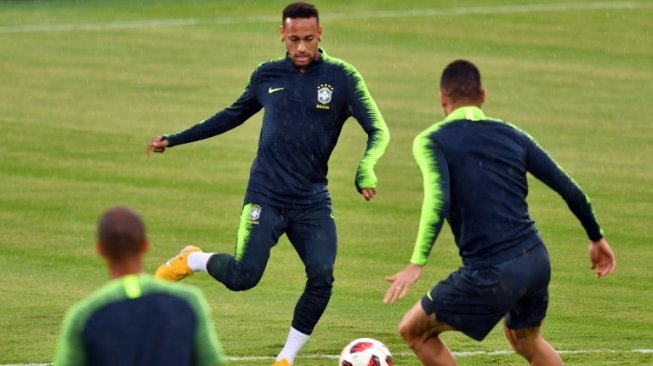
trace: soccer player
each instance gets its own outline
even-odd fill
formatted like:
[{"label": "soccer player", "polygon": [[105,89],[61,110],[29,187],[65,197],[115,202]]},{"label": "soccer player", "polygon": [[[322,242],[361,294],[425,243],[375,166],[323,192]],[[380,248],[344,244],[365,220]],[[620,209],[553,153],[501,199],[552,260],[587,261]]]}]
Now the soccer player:
[{"label": "soccer player", "polygon": [[433,288],[405,314],[399,326],[400,334],[424,365],[456,365],[453,356],[439,336],[444,331],[457,330],[478,341],[482,340],[500,320],[504,317],[504,332],[514,350],[534,365],[562,365],[561,358],[542,336],[540,330],[548,304],[548,286],[550,279],[550,265],[547,251],[528,212],[526,198],[528,187],[526,176],[529,172],[559,194],[582,225],[590,239],[589,258],[599,278],[612,273],[615,267],[615,257],[597,221],[589,199],[578,186],[531,136],[511,124],[488,117],[480,109],[486,98],[486,90],[482,88],[480,73],[474,64],[458,59],[447,66],[441,75],[440,100],[446,116],[444,120],[431,126],[416,137],[413,146],[414,157],[423,176],[424,198],[418,233],[410,263],[401,271],[386,278],[391,284],[384,297],[384,303],[392,303],[405,296],[411,286],[420,276],[445,218],[450,225],[464,265]]},{"label": "soccer player", "polygon": [[178,133],[153,137],[146,152],[164,152],[167,148],[215,136],[238,126],[261,109],[265,110],[260,134],[257,154],[252,166],[242,209],[234,254],[204,252],[194,246],[187,246],[176,256],[159,267],[155,277],[177,281],[197,271],[206,272],[229,289],[235,291],[251,289],[260,281],[272,250],[280,236],[285,233],[304,264],[307,278],[305,288],[296,305],[289,333],[285,345],[276,358],[275,365],[292,365],[297,354],[307,341],[327,306],[332,293],[333,275],[337,244],[336,230],[327,183],[327,164],[345,121],[353,115],[367,135],[367,146],[356,171],[355,186],[366,201],[373,199],[376,193],[377,181],[373,168],[384,152],[389,141],[388,129],[360,74],[353,66],[328,54],[318,46],[323,33],[316,6],[299,1],[288,5],[282,12],[280,38],[286,47],[286,56],[261,63],[254,71],[243,93],[235,103],[200,123]]},{"label": "soccer player", "polygon": [[85,299],[71,307],[65,317],[54,361],[55,366],[93,365],[152,366],[170,365],[207,366],[224,364],[226,360],[212,323],[205,298],[198,289],[187,285],[167,283],[155,280],[152,276],[143,273],[142,257],[148,248],[144,225],[138,214],[128,208],[118,207],[103,213],[98,225],[97,250],[107,264],[111,281]]}]

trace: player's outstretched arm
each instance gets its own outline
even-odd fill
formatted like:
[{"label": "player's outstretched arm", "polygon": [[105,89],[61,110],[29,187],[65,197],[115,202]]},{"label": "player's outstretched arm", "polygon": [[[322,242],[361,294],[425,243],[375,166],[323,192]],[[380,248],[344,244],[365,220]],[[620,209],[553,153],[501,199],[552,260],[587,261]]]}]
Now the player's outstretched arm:
[{"label": "player's outstretched arm", "polygon": [[157,136],[156,136],[148,143],[146,151],[148,157],[150,156],[152,152],[159,153],[163,153],[168,145],[168,141],[163,139],[163,136],[159,135]]},{"label": "player's outstretched arm", "polygon": [[609,275],[615,270],[616,264],[616,259],[613,251],[605,238],[602,238],[597,241],[590,242],[589,247],[589,257],[591,264],[591,269],[596,271],[597,278],[603,277]]}]

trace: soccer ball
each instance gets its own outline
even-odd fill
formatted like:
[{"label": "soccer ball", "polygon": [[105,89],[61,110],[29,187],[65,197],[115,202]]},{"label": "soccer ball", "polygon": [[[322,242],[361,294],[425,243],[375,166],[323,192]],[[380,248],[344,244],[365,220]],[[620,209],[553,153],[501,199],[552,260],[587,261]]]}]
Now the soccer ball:
[{"label": "soccer ball", "polygon": [[345,346],[340,355],[338,366],[393,366],[393,361],[391,353],[385,345],[380,341],[370,338],[360,338],[352,341],[346,346]]}]

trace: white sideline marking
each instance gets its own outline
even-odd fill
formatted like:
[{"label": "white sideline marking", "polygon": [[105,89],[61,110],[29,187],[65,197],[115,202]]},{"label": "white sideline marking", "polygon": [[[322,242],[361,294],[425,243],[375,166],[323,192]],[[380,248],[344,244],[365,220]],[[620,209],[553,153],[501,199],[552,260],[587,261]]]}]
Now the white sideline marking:
[{"label": "white sideline marking", "polygon": [[[525,13],[552,12],[560,12],[584,10],[634,9],[653,8],[653,2],[613,1],[610,2],[572,3],[490,6],[462,7],[443,9],[428,8],[424,9],[389,10],[355,12],[349,13],[328,13],[323,15],[323,19],[330,20],[389,18],[452,16]],[[0,26],[0,34],[19,33],[84,31],[176,27],[199,25],[216,25],[262,23],[274,22],[278,21],[278,16],[256,16],[254,17],[231,17],[160,19],[87,23],[39,24],[11,25]]]},{"label": "white sideline marking", "polygon": [[[558,354],[625,354],[630,353],[649,354],[653,353],[653,349],[640,349],[624,350],[602,349],[589,349],[587,350],[559,350]],[[495,356],[512,355],[515,353],[510,350],[497,350],[495,351],[466,351],[452,352],[457,358],[484,356]],[[244,356],[242,357],[227,357],[227,360],[232,362],[247,361],[254,361],[273,360],[275,357],[267,356]],[[339,355],[299,355],[298,359],[338,359]],[[45,363],[31,363],[27,364],[5,364],[0,366],[50,366],[53,364]],[[413,356],[413,354],[408,352],[402,352],[393,354],[396,356],[400,356],[404,357]]]}]

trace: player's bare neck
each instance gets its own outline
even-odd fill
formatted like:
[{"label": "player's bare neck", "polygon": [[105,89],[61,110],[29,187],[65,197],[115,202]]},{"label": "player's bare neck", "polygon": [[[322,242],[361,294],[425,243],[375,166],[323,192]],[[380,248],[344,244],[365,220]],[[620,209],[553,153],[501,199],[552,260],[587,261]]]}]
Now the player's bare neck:
[{"label": "player's bare neck", "polygon": [[116,263],[108,262],[109,272],[110,278],[114,279],[129,275],[135,275],[144,273],[142,263],[140,260],[130,260],[128,261],[124,261],[120,263]]},{"label": "player's bare neck", "polygon": [[476,107],[481,108],[482,104],[483,103],[479,101],[473,102],[467,100],[463,101],[462,100],[457,102],[449,103],[444,106],[445,114],[445,115],[449,115],[452,112],[459,108],[465,107],[469,107],[473,106]]}]

